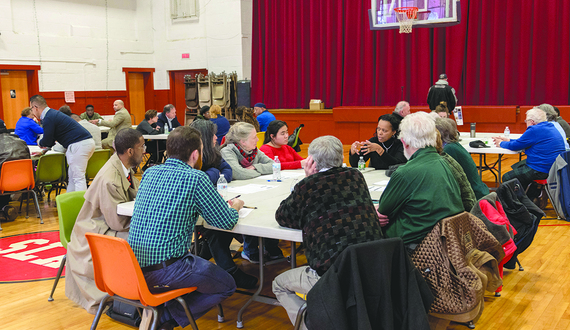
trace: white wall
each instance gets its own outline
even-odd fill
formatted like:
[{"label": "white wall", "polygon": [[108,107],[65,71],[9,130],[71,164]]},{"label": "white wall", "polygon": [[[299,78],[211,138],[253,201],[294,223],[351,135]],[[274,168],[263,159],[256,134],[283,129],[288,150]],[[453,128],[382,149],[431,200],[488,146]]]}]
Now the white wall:
[{"label": "white wall", "polygon": [[[198,18],[174,23],[170,18],[170,0],[108,0],[107,8],[104,0],[35,0],[26,0],[0,0],[0,64],[41,65],[40,77],[40,91],[126,90],[126,83],[122,67],[155,68],[155,89],[169,89],[168,70],[177,70],[205,68],[214,73],[237,71],[240,80],[251,75],[251,0],[198,0]],[[182,59],[182,53],[190,53],[190,59]]]}]

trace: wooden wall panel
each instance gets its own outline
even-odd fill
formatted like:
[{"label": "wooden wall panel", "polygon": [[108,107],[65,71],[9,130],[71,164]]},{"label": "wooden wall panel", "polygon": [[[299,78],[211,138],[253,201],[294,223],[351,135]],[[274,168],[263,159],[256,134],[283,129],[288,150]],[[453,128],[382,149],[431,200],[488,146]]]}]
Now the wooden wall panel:
[{"label": "wooden wall panel", "polygon": [[[2,102],[4,120],[7,128],[15,128],[16,123],[21,116],[21,112],[24,108],[29,107],[28,80],[26,71],[8,71],[6,75],[0,75],[1,84]],[[11,89],[15,91],[15,98],[12,98],[10,93]]]}]

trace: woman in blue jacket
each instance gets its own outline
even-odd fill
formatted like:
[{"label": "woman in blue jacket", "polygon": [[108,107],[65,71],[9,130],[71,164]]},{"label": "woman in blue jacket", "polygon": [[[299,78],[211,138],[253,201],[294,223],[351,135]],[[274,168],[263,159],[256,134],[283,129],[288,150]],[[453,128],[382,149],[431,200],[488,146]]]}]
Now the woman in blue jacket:
[{"label": "woman in blue jacket", "polygon": [[37,145],[37,140],[39,135],[44,133],[43,128],[33,120],[34,116],[31,111],[31,108],[27,107],[21,111],[21,118],[17,121],[15,129],[15,134],[21,139],[25,141],[27,145]]}]

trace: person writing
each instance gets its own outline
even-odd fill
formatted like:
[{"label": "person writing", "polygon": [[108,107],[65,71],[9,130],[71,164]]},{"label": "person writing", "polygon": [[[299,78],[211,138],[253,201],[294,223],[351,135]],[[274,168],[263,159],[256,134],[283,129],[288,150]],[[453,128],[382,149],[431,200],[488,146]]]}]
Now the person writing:
[{"label": "person writing", "polygon": [[277,120],[270,122],[265,133],[264,145],[260,148],[270,159],[274,159],[277,155],[281,164],[281,169],[295,169],[304,168],[306,160],[299,155],[293,148],[287,145],[289,136],[287,124],[284,121]]}]

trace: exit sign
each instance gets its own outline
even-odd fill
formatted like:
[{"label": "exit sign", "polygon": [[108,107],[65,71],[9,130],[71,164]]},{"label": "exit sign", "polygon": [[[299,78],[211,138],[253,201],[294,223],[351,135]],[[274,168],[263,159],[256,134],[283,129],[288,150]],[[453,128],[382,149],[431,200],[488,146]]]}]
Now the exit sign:
[{"label": "exit sign", "polygon": [[188,59],[191,57],[189,55],[191,54],[187,53],[182,53],[182,58],[184,59]]}]

